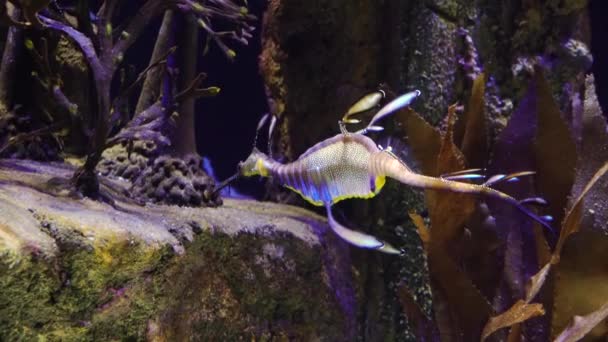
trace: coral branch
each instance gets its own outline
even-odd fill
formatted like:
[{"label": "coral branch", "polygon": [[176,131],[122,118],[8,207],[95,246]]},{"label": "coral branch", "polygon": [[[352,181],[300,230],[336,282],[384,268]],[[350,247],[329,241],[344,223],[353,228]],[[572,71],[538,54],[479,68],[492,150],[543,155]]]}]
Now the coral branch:
[{"label": "coral branch", "polygon": [[58,105],[67,110],[70,114],[70,115],[74,116],[77,114],[78,110],[78,106],[67,98],[67,97],[63,92],[59,86],[53,86],[52,92],[54,100],[55,100]]},{"label": "coral branch", "polygon": [[41,70],[41,74],[32,72],[32,75],[51,96],[55,100],[56,104],[71,114],[69,115],[76,116],[79,107],[71,101],[63,92],[60,86],[61,83],[60,78],[51,68],[48,50],[48,44],[47,40],[43,38],[42,40],[42,53],[38,52],[33,44],[30,40],[25,41],[27,48],[31,54],[34,61]]},{"label": "coral branch", "polygon": [[8,31],[0,68],[0,104],[7,110],[12,107],[12,101],[14,85],[13,83],[16,70],[16,65],[18,57],[22,50],[23,32],[22,28],[15,26],[11,26]]},{"label": "coral branch", "polygon": [[118,61],[122,60],[125,52],[135,41],[140,35],[148,24],[151,22],[150,18],[154,18],[162,13],[172,1],[152,0],[148,0],[141,8],[123,31],[120,36],[119,40],[115,44],[112,50],[112,55],[115,60]]},{"label": "coral branch", "polygon": [[[179,66],[180,71],[178,85],[182,87],[197,78],[197,70],[199,38],[198,29],[195,16],[190,13],[179,15],[182,22],[177,44],[180,48],[178,52]],[[187,97],[179,102],[177,110],[179,114],[176,123],[175,129],[172,133],[173,150],[174,156],[184,156],[189,154],[196,153],[196,146],[194,126],[195,104],[195,97]]]},{"label": "coral branch", "polygon": [[[91,3],[87,0],[78,0],[78,4],[76,8],[76,14],[78,25],[79,30],[83,32],[86,36],[91,37],[95,37],[95,29],[91,19]],[[95,41],[92,43],[97,44]],[[98,46],[95,47],[98,48]]]},{"label": "coral branch", "polygon": [[105,0],[101,6],[97,14],[98,17],[107,19],[107,21],[111,21],[112,18],[115,10],[118,3],[118,0]]},{"label": "coral branch", "polygon": [[[136,106],[135,113],[139,113],[154,103],[159,98],[161,89],[161,83],[163,75],[163,70],[156,68],[145,74],[145,80]],[[165,52],[169,50],[174,18],[175,14],[172,10],[167,10],[164,15],[160,30],[157,37],[152,56],[150,60],[151,65],[156,61],[166,59],[168,55],[164,56]],[[161,54],[165,57],[160,58]]]},{"label": "coral branch", "polygon": [[[113,74],[113,70],[108,64],[104,65],[100,59],[91,40],[86,35],[72,27],[52,19],[40,15],[40,19],[50,28],[64,33],[77,44],[82,51],[88,63],[93,75],[97,97],[97,115],[95,129],[92,141],[92,145],[84,165],[78,170],[74,176],[75,183],[80,192],[88,196],[97,197],[99,194],[99,184],[94,170],[100,159],[103,151],[106,145],[106,140],[109,132],[110,98],[111,81]],[[108,62],[107,58],[104,58],[104,62]]]},{"label": "coral branch", "polygon": [[134,117],[120,132],[107,141],[106,147],[110,147],[125,141],[134,140],[149,140],[153,141],[159,146],[166,146],[170,145],[170,141],[162,133],[162,129],[165,125],[166,122],[165,111],[160,100],[147,109]]},{"label": "coral branch", "polygon": [[43,16],[39,16],[40,20],[50,28],[64,33],[74,41],[78,45],[85,56],[91,68],[96,81],[106,72],[100,60],[90,39],[84,34],[72,27],[60,22]]},{"label": "coral branch", "polygon": [[215,96],[219,93],[220,89],[216,87],[201,88],[199,87],[206,77],[206,73],[201,73],[183,90],[175,95],[175,101],[180,102],[190,98],[195,98]]},{"label": "coral branch", "polygon": [[[123,93],[114,100],[114,107],[117,108],[119,103],[125,99],[129,97],[130,93],[135,89],[137,85],[148,78],[151,73],[162,75],[163,71],[163,68],[158,68],[165,65],[170,54],[174,53],[177,47],[170,47],[163,55],[156,57],[159,59],[152,60],[150,65],[143,71],[139,75],[136,80],[131,83],[124,91]],[[135,114],[143,111],[143,109],[139,110],[136,108]],[[160,82],[156,85],[160,88]],[[148,107],[151,105],[149,103]]]},{"label": "coral branch", "polygon": [[[170,48],[167,51],[157,59],[152,62],[138,77],[127,89],[130,90],[136,85],[140,83],[147,75],[149,73],[156,69],[158,67],[167,63],[167,59],[170,54],[174,53],[177,48],[178,47],[174,46]],[[162,69],[160,72],[162,73]]]}]

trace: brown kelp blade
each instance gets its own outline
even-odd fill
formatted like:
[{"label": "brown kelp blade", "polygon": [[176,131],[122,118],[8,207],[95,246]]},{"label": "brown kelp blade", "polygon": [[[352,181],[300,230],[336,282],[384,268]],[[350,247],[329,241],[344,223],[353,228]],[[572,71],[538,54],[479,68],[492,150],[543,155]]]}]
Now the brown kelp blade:
[{"label": "brown kelp blade", "polygon": [[555,340],[557,342],[573,342],[581,340],[584,337],[595,327],[608,317],[608,302],[597,310],[585,316],[574,316],[569,326],[560,333]]},{"label": "brown kelp blade", "polygon": [[501,329],[506,328],[525,321],[531,318],[546,314],[542,304],[533,303],[535,304],[526,303],[524,300],[519,300],[510,308],[506,311],[496,316],[490,318],[488,322],[485,326],[482,332],[482,336],[481,340],[483,341],[495,332]]},{"label": "brown kelp blade", "polygon": [[[552,288],[553,296],[553,301],[551,329],[552,334],[556,335],[568,328],[573,317],[587,315],[595,311],[608,301],[608,260],[605,255],[608,248],[608,237],[601,232],[587,230],[586,226],[578,232],[569,236],[562,249],[559,264],[554,265],[555,277]],[[575,323],[570,333],[580,336],[587,334],[587,341],[594,341],[603,340],[608,334],[608,324],[595,324],[591,321],[579,326],[580,319],[574,319]],[[578,338],[564,340],[578,340]]]},{"label": "brown kelp blade", "polygon": [[556,222],[561,222],[564,216],[564,208],[568,202],[568,198],[574,181],[577,156],[576,146],[568,125],[564,120],[558,104],[553,97],[553,93],[550,86],[539,67],[535,72],[534,83],[537,95],[536,99],[537,133],[534,141],[535,163],[538,176],[535,181],[538,190],[549,202],[547,212],[555,218]]},{"label": "brown kelp blade", "polygon": [[486,79],[485,74],[481,73],[474,81],[470,97],[466,106],[463,118],[455,127],[455,142],[460,148],[467,160],[469,166],[473,166],[477,167],[486,165],[487,163],[489,148],[489,142],[485,111],[485,89]]},{"label": "brown kelp blade", "polygon": [[559,259],[559,255],[564,244],[567,238],[572,234],[579,231],[583,205],[583,200],[586,195],[596,183],[608,173],[608,162],[606,162],[594,175],[574,202],[574,203],[564,218],[560,235],[554,254],[554,259]]},{"label": "brown kelp blade", "polygon": [[544,284],[551,269],[551,263],[547,263],[544,267],[539,270],[535,275],[531,277],[526,285],[526,293],[525,297],[526,303],[532,302]]},{"label": "brown kelp blade", "polygon": [[398,294],[403,310],[407,317],[411,327],[418,341],[434,341],[439,340],[439,333],[436,322],[428,318],[418,304],[411,290],[407,286],[405,283],[398,286]]}]

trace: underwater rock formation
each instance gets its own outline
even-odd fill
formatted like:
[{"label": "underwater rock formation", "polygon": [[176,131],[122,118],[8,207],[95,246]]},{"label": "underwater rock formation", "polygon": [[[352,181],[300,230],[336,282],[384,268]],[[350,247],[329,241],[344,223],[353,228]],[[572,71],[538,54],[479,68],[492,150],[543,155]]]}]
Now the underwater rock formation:
[{"label": "underwater rock formation", "polygon": [[68,198],[62,189],[49,186],[49,180],[71,176],[74,168],[61,164],[51,165],[32,162],[3,160],[0,170],[0,321],[0,340],[167,340],[232,340],[243,339],[352,340],[354,290],[350,284],[350,266],[344,244],[334,240],[322,218],[303,209],[277,204],[248,201],[227,200],[221,208],[186,208],[150,204],[144,207],[118,201],[110,205],[86,199]]},{"label": "underwater rock formation", "polygon": [[[264,16],[260,68],[265,81],[272,114],[278,115],[279,147],[281,153],[292,158],[300,154],[308,147],[319,141],[332,135],[337,130],[337,121],[356,99],[385,80],[379,73],[387,66],[382,64],[381,53],[385,36],[378,21],[383,15],[382,4],[371,0],[357,2],[324,0],[304,3],[295,1],[271,0]],[[311,119],[315,119],[315,125],[309,125]]]}]

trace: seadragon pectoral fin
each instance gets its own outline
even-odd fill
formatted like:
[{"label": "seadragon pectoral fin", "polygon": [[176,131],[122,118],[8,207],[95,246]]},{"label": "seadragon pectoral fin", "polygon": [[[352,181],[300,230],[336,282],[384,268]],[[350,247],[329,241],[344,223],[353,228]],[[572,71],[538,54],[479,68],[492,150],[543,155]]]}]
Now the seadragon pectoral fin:
[{"label": "seadragon pectoral fin", "polygon": [[371,120],[366,127],[356,132],[360,134],[365,134],[370,131],[381,131],[383,128],[380,126],[375,125],[376,122],[389,115],[397,111],[410,105],[421,93],[419,90],[414,90],[414,91],[404,94],[396,98],[387,104],[383,107],[373,116]]},{"label": "seadragon pectoral fin", "polygon": [[361,121],[357,119],[351,119],[350,116],[367,111],[377,106],[380,102],[385,96],[384,91],[380,90],[366,95],[360,99],[354,104],[351,106],[342,119],[346,123],[357,123]]},{"label": "seadragon pectoral fin", "polygon": [[469,169],[453,172],[442,174],[439,177],[443,179],[456,181],[481,179],[485,178],[484,173],[483,175],[484,169],[480,168],[475,168],[473,169]]},{"label": "seadragon pectoral fin", "polygon": [[379,240],[373,236],[349,229],[339,223],[334,219],[330,205],[326,205],[329,224],[333,231],[341,238],[351,244],[358,247],[378,250],[385,253],[402,255],[404,251],[396,248],[385,242]]},{"label": "seadragon pectoral fin", "polygon": [[525,205],[523,204],[528,204],[540,206],[546,206],[549,204],[548,203],[544,198],[540,197],[529,197],[531,198],[526,198],[519,201],[520,204]]}]

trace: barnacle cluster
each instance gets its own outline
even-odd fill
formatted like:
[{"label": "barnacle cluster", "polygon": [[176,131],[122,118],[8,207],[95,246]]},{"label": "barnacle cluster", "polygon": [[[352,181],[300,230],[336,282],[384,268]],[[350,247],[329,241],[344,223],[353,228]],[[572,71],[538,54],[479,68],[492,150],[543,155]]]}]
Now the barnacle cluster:
[{"label": "barnacle cluster", "polygon": [[214,181],[202,170],[202,158],[195,154],[189,154],[182,158],[177,158],[169,156],[161,156],[157,158],[145,168],[139,177],[134,181],[133,188],[134,195],[142,199],[158,203],[170,204],[188,206],[198,206],[202,205],[211,206],[221,205],[221,199],[214,192]]},{"label": "barnacle cluster", "polygon": [[189,154],[182,158],[160,155],[158,146],[153,141],[136,140],[129,144],[125,143],[117,145],[105,151],[103,157],[97,169],[102,175],[116,178],[120,178],[130,181],[133,185],[132,196],[145,201],[185,206],[212,206],[221,205],[221,200],[214,192],[214,180],[206,174],[202,168],[202,158],[196,154]]},{"label": "barnacle cluster", "polygon": [[150,160],[154,158],[158,155],[156,144],[151,141],[135,140],[129,145],[126,143],[116,145],[104,151],[103,158],[99,164],[97,169],[102,175],[107,176],[126,179],[126,180],[133,181],[139,177],[147,166]]}]

